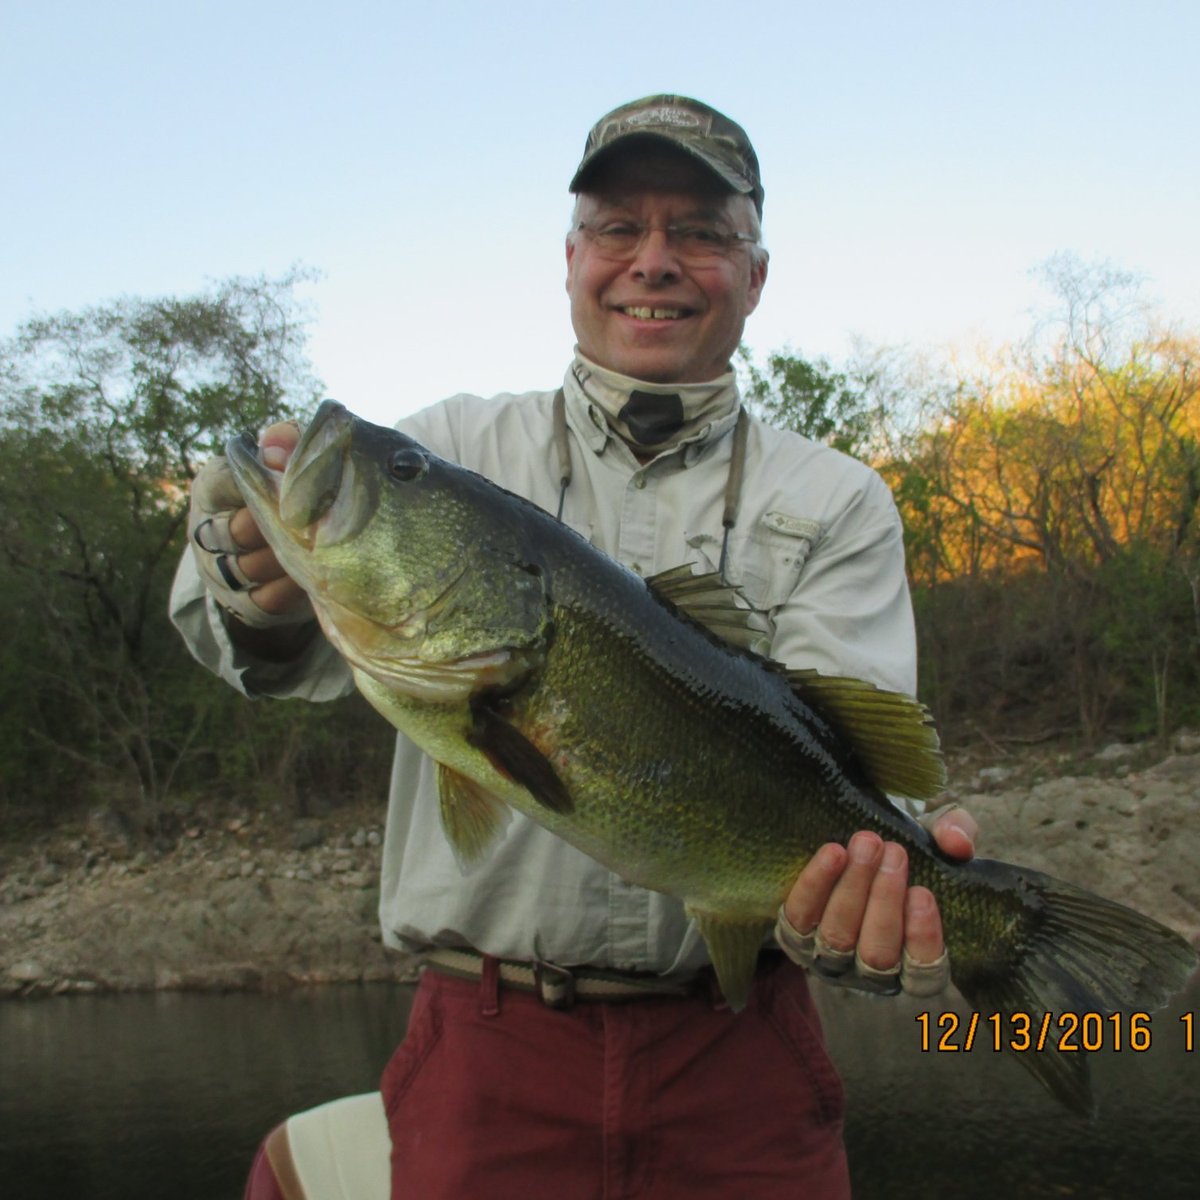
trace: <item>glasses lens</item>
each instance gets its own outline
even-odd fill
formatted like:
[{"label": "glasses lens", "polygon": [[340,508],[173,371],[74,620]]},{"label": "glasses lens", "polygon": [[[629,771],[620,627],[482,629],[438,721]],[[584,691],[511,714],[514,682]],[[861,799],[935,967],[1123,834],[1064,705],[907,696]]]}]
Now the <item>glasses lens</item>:
[{"label": "glasses lens", "polygon": [[[668,244],[677,255],[687,260],[698,261],[722,257],[739,239],[737,235],[728,233],[714,226],[701,224],[663,226]],[[579,227],[590,236],[598,251],[607,257],[622,261],[634,258],[653,227],[627,222],[613,222],[597,225],[584,224]]]}]

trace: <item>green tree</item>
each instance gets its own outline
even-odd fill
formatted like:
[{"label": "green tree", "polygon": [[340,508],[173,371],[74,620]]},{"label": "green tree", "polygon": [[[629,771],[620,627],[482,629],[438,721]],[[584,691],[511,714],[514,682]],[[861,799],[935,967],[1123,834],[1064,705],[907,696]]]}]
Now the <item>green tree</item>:
[{"label": "green tree", "polygon": [[317,385],[304,354],[304,312],[293,291],[304,275],[295,271],[279,279],[231,279],[188,299],[124,299],[85,311],[30,318],[0,349],[0,588],[5,617],[0,754],[5,802],[44,807],[96,795],[135,803],[148,815],[157,810],[213,708],[230,702],[187,657],[165,614],[170,581],[184,542],[187,486],[200,464],[230,432],[305,412],[316,398]]},{"label": "green tree", "polygon": [[765,370],[757,365],[744,345],[738,352],[738,364],[744,375],[744,393],[752,408],[773,425],[795,431],[855,457],[867,458],[877,446],[888,416],[882,404],[872,393],[871,379],[835,369],[824,357],[811,362],[790,350],[768,354]]}]

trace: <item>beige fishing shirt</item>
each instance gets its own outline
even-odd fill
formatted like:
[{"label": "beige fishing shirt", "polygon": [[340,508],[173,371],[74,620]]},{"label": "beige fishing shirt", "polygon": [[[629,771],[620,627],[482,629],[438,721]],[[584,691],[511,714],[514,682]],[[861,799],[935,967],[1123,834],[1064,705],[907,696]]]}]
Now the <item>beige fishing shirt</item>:
[{"label": "beige fishing shirt", "polygon": [[[501,957],[685,975],[708,962],[704,945],[678,900],[629,884],[520,814],[515,814],[502,839],[477,866],[463,872],[441,829],[433,763],[399,734],[391,781],[382,868],[380,914],[385,944],[413,951],[434,945],[467,946]],[[730,536],[727,575],[773,623],[772,656],[791,665],[868,679],[888,689],[916,692],[916,649],[899,518],[886,484],[867,466],[796,434],[778,431],[755,419],[750,426],[738,522]],[[721,554],[723,508],[735,415],[723,418],[643,467],[614,435],[568,370],[564,385],[573,474],[562,518],[602,550],[639,574],[651,575],[684,562],[715,571]],[[459,462],[554,513],[558,507],[560,474],[553,442],[552,391],[482,398],[460,394],[400,422],[398,427],[441,456]],[[327,700],[353,690],[348,669],[322,637],[298,662],[282,666],[250,660],[235,650],[187,552],[180,564],[171,600],[171,616],[197,659],[246,694]]]}]

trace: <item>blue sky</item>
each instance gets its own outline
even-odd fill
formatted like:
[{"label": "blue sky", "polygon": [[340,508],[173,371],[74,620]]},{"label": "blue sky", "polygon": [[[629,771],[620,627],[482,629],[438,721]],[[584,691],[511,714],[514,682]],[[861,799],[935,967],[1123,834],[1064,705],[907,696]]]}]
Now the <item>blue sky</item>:
[{"label": "blue sky", "polygon": [[374,420],[389,420],[453,391],[523,390],[557,384],[573,346],[563,282],[569,181],[591,122],[618,103],[659,90],[698,95],[744,124],[759,151],[766,189],[764,230],[773,261],[764,301],[746,329],[756,353],[789,345],[808,355],[845,356],[851,337],[924,348],[1013,339],[1029,328],[1028,309],[1043,299],[1033,269],[1061,250],[1141,273],[1168,315],[1200,329],[1200,88],[1194,76],[1200,5],[1192,0],[855,3],[765,0],[741,8],[698,0],[642,6],[528,2],[342,3],[0,0],[0,336],[32,312],[81,307],[124,294],[187,294],[229,274],[278,274],[298,262],[324,272],[304,293],[315,305],[309,350],[329,393]]}]

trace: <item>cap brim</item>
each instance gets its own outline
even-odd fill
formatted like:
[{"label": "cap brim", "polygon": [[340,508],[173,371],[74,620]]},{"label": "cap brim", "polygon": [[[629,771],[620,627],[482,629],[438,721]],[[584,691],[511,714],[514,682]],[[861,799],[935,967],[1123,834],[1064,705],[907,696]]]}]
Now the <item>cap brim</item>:
[{"label": "cap brim", "polygon": [[689,143],[686,137],[669,135],[646,131],[639,131],[627,134],[594,150],[583,159],[569,185],[569,192],[576,193],[586,190],[588,178],[600,164],[609,160],[619,151],[629,149],[635,144],[656,143],[668,146],[685,153],[708,168],[711,173],[732,192],[749,195],[755,191],[754,184],[702,149]]}]

